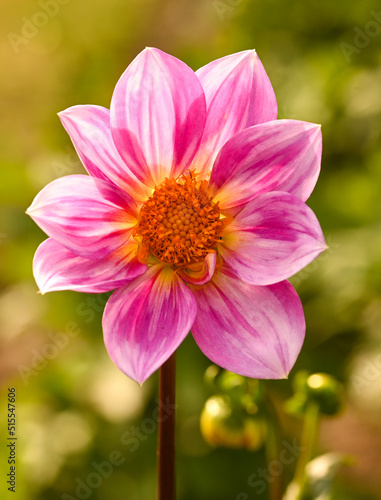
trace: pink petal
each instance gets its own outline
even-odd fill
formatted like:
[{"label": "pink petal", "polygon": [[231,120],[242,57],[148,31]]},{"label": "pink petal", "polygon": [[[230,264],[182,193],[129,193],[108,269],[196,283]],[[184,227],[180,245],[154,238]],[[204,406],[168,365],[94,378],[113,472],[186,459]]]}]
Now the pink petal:
[{"label": "pink petal", "polygon": [[27,212],[43,231],[73,252],[85,258],[98,259],[106,256],[127,243],[133,228],[137,221],[136,207],[129,196],[114,185],[103,180],[83,175],[69,175],[55,180],[46,186],[35,198]]},{"label": "pink petal", "polygon": [[69,108],[59,114],[62,123],[71,138],[79,156],[83,164],[90,175],[104,180],[111,181],[127,192],[137,201],[145,201],[150,195],[152,190],[140,182],[130,171],[119,155],[112,139],[110,125],[110,113],[108,109],[98,106],[84,105]]},{"label": "pink petal", "polygon": [[226,229],[226,235],[220,249],[220,253],[223,259],[233,270],[236,275],[243,280],[254,285],[267,285],[276,283],[290,277],[308,264],[327,248],[321,228],[317,219],[312,210],[304,203],[297,198],[287,193],[274,192],[261,194],[254,200],[247,204]]},{"label": "pink petal", "polygon": [[225,142],[237,133],[250,126],[277,119],[277,107],[276,98],[271,83],[257,54],[254,50],[249,50],[218,59],[199,69],[196,73],[202,83],[206,97],[207,105],[207,119],[203,138],[197,155],[193,163],[197,169],[202,171],[203,175],[207,174],[211,169],[218,152]]},{"label": "pink petal", "polygon": [[89,293],[103,293],[124,286],[130,281],[145,272],[147,266],[138,262],[136,258],[137,250],[137,245],[131,238],[126,245],[106,258],[98,260],[91,260],[78,256],[50,237],[39,246],[35,254],[33,264],[33,272],[37,285],[42,293],[60,290],[71,290]]},{"label": "pink petal", "polygon": [[157,49],[147,47],[135,59],[120,78],[114,91],[111,106],[111,123],[113,139],[121,156],[138,179],[151,187],[159,184],[167,177],[177,177],[187,169],[191,162],[199,145],[204,128],[206,113],[205,98],[201,84],[193,71],[181,61]]},{"label": "pink petal", "polygon": [[208,254],[203,262],[192,264],[185,268],[179,269],[179,274],[186,282],[198,285],[202,285],[208,282],[212,277],[214,273],[216,264],[216,252],[214,251]]},{"label": "pink petal", "polygon": [[129,284],[113,293],[105,308],[103,320],[103,328],[106,347],[112,360],[124,373],[141,384],[170,357],[187,335],[193,323],[196,313],[196,301],[188,288],[172,269],[167,266],[155,265],[150,267],[145,274],[137,278]]},{"label": "pink petal", "polygon": [[211,186],[216,191],[215,200],[219,201],[222,208],[236,207],[246,203],[262,193],[272,191],[284,191],[294,195],[304,201],[309,197],[316,183],[320,170],[322,143],[320,126],[315,124],[292,120],[279,120],[258,125],[242,131],[225,144],[215,162],[211,177]]},{"label": "pink petal", "polygon": [[218,272],[209,283],[200,287],[191,287],[194,292],[198,309],[192,332],[197,343],[207,357],[225,369],[248,377],[277,379],[286,378],[295,362],[303,343],[305,331],[304,315],[300,300],[292,286],[287,281],[264,287],[259,287],[248,284],[225,272]]}]

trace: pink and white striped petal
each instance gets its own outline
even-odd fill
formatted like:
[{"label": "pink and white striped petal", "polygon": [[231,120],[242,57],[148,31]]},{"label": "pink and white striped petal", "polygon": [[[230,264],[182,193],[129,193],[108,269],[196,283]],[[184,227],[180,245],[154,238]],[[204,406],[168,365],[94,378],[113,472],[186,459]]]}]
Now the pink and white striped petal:
[{"label": "pink and white striped petal", "polygon": [[137,243],[131,239],[126,245],[109,256],[99,260],[89,260],[75,254],[62,245],[51,238],[41,243],[35,254],[33,262],[33,273],[41,294],[61,290],[70,290],[89,293],[103,293],[124,286],[132,280],[146,271],[147,266],[139,262],[136,257],[137,253]]},{"label": "pink and white striped petal", "polygon": [[105,257],[127,243],[133,228],[137,222],[137,213],[135,204],[132,198],[113,184],[100,179],[84,175],[71,175],[54,180],[38,193],[27,212],[45,233],[76,254],[89,259],[99,259]]},{"label": "pink and white striped petal", "polygon": [[200,348],[208,358],[223,368],[241,375],[261,379],[279,379],[287,377],[297,358],[303,343],[305,332],[305,322],[302,306],[299,298],[292,286],[286,281],[264,287],[259,287],[248,284],[226,271],[217,272],[209,283],[200,287],[191,286],[198,308],[196,319],[192,328],[193,335]]},{"label": "pink and white striped petal", "polygon": [[111,126],[113,138],[119,153],[131,170],[140,181],[152,187],[161,183],[167,177],[177,177],[183,173],[191,163],[200,143],[206,119],[206,108],[204,92],[196,75],[187,65],[176,58],[154,48],[147,48],[139,54],[122,75],[115,88],[111,104]]},{"label": "pink and white striped petal", "polygon": [[241,206],[262,193],[272,191],[285,191],[306,202],[314,187],[320,171],[322,148],[321,130],[319,125],[295,120],[279,120],[254,126],[242,131],[225,144],[215,162],[211,177],[211,186],[215,193],[215,201],[220,201],[220,206],[224,209]]},{"label": "pink and white striped petal", "polygon": [[103,328],[105,344],[109,354],[114,363],[127,375],[141,384],[168,359],[188,334],[196,315],[196,302],[190,290],[171,268],[167,266],[155,265],[149,268],[147,272],[113,294],[106,305],[103,318]]},{"label": "pink and white striped petal", "polygon": [[70,137],[79,156],[84,166],[90,175],[104,180],[111,181],[131,195],[134,200],[143,202],[151,195],[152,190],[138,180],[132,173],[121,158],[115,147],[111,134],[110,121],[110,114],[109,110],[100,106],[86,105],[78,105],[67,109],[58,114],[62,123]]},{"label": "pink and white striped petal", "polygon": [[212,62],[195,71],[203,86],[207,103],[207,120],[201,144],[193,164],[196,169],[204,176],[210,172],[214,161],[219,151],[225,142],[237,133],[248,127],[268,121],[277,120],[277,107],[276,98],[272,86],[264,68],[255,50],[249,50],[227,56]]},{"label": "pink and white striped petal", "polygon": [[223,259],[240,279],[254,285],[268,285],[287,279],[307,265],[327,248],[321,228],[315,214],[306,204],[290,194],[281,192],[273,192],[260,195],[254,200],[248,203],[227,228],[223,243],[220,247],[220,253]]},{"label": "pink and white striped petal", "polygon": [[195,263],[188,266],[179,270],[179,274],[186,282],[191,283],[197,285],[202,285],[208,282],[212,277],[214,273],[216,264],[216,252],[214,251],[208,254],[203,262]]}]

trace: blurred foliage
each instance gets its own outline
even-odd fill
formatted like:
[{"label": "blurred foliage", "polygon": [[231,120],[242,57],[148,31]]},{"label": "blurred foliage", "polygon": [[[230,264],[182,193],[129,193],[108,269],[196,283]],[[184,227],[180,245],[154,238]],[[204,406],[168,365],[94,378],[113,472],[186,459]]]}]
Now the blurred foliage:
[{"label": "blurred foliage", "polygon": [[288,487],[282,500],[330,500],[335,497],[333,492],[335,479],[339,471],[342,466],[353,466],[351,458],[337,453],[327,453],[316,458],[308,463],[306,467],[306,483],[303,491],[300,492],[296,483],[292,482]]},{"label": "blurred foliage", "polygon": [[[54,500],[65,494],[76,497],[75,489],[92,479],[92,500],[142,500],[155,498],[156,428],[155,420],[156,374],[140,389],[113,366],[104,348],[101,327],[102,310],[107,296],[94,297],[69,291],[37,296],[31,265],[35,249],[46,236],[23,214],[37,192],[53,178],[83,171],[56,113],[75,104],[109,105],[114,85],[128,64],[146,46],[156,46],[180,58],[195,69],[220,56],[255,47],[276,91],[280,117],[321,123],[324,136],[322,174],[309,203],[320,220],[330,249],[291,280],[303,300],[307,324],[306,340],[295,368],[331,374],[343,383],[349,396],[349,405],[335,432],[331,432],[332,420],[322,427],[321,450],[349,453],[356,456],[356,466],[337,483],[335,500],[373,500],[380,498],[381,482],[379,475],[381,396],[381,138],[381,22],[380,5],[371,0],[268,1],[250,0],[112,0],[105,2],[98,0],[17,0],[2,4],[0,51],[2,64],[0,130],[1,171],[0,198],[0,327],[1,433],[8,386],[17,387],[18,457],[18,498],[25,500]],[[213,449],[202,440],[198,421],[209,392],[202,376],[209,364],[190,336],[178,350],[178,500],[268,499],[268,487],[258,494],[248,479],[265,465],[264,451]],[[278,409],[291,394],[290,381],[265,382]],[[300,435],[299,420],[283,415],[281,421],[289,442]],[[99,464],[116,458],[119,451],[125,462],[113,466],[112,476]],[[28,22],[41,24],[18,44],[14,41],[24,33]],[[294,463],[284,466],[283,477],[291,479]],[[3,443],[0,449],[1,470],[7,457]],[[95,472],[102,480],[97,485]]]}]

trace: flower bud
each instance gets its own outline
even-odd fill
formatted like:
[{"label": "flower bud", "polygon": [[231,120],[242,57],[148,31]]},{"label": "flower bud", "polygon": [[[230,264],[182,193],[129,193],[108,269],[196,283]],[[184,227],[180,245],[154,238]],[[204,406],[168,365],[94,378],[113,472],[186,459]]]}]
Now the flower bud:
[{"label": "flower bud", "polygon": [[204,380],[208,387],[214,390],[217,388],[217,379],[222,370],[221,369],[221,368],[216,365],[213,364],[209,366],[205,372],[204,376]]},{"label": "flower bud", "polygon": [[309,376],[306,381],[307,393],[307,397],[319,403],[321,413],[329,415],[334,415],[341,409],[343,402],[343,385],[332,376],[324,373],[316,373]]},{"label": "flower bud", "polygon": [[314,402],[319,404],[319,409],[320,413],[328,415],[334,415],[341,409],[343,402],[343,388],[342,384],[329,374],[321,373],[310,374],[306,371],[299,371],[295,376],[293,382],[294,395],[286,402],[286,410],[293,414],[304,414],[309,403]]},{"label": "flower bud", "polygon": [[230,398],[227,396],[219,396],[215,395],[207,400],[201,415],[200,424],[203,437],[212,446],[222,446],[230,448],[245,448],[253,451],[259,449],[262,445],[266,436],[266,423],[263,418],[249,413],[242,407],[232,407]]}]

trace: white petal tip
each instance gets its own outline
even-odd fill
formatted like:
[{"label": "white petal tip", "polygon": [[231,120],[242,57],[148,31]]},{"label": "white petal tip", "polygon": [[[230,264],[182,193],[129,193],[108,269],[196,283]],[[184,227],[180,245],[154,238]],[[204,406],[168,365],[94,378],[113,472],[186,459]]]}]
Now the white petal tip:
[{"label": "white petal tip", "polygon": [[61,117],[65,117],[71,114],[72,110],[78,108],[82,108],[87,105],[73,105],[75,106],[70,106],[70,107],[63,110],[57,113],[58,116],[61,120]]},{"label": "white petal tip", "polygon": [[37,292],[38,295],[44,295],[50,291],[46,286],[42,287],[38,285],[38,282],[37,284],[38,288],[39,288]]},{"label": "white petal tip", "polygon": [[57,115],[61,120],[63,116],[64,117],[65,117],[70,114],[70,108],[68,108],[66,109],[61,111],[57,113]]},{"label": "white petal tip", "polygon": [[246,59],[248,61],[252,60],[254,63],[259,58],[257,53],[255,49],[250,49],[246,50],[241,53],[245,56],[241,59],[244,60]]},{"label": "white petal tip", "polygon": [[38,213],[38,206],[35,206],[38,204],[32,203],[32,205],[26,209],[25,214],[31,217],[32,217]]},{"label": "white petal tip", "polygon": [[322,126],[321,124],[317,124],[313,123],[311,127],[311,129],[313,129],[317,132],[315,133],[320,133],[321,131]]},{"label": "white petal tip", "polygon": [[147,378],[149,378],[150,377],[142,378],[137,378],[130,376],[129,377],[137,383],[140,388],[142,388],[144,383],[146,382]]},{"label": "white petal tip", "polygon": [[320,252],[321,254],[324,250],[325,251],[329,249],[329,247],[326,243],[325,240],[324,242],[323,240],[317,248]]}]

